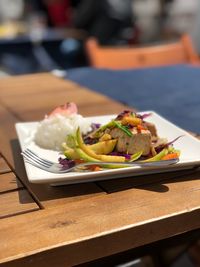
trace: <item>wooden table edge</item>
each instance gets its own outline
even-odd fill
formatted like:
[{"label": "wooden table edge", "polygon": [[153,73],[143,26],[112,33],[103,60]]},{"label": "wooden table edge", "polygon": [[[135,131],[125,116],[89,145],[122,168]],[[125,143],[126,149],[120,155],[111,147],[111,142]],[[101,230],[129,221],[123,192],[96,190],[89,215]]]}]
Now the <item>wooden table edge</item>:
[{"label": "wooden table edge", "polygon": [[[94,235],[92,239],[90,235],[90,238],[86,237],[82,239],[71,242],[64,242],[58,245],[54,245],[40,249],[37,249],[28,253],[22,253],[15,256],[11,256],[0,260],[0,264],[16,262],[21,261],[27,264],[29,263],[31,258],[35,264],[36,263],[55,256],[57,254],[59,257],[62,256],[62,260],[59,260],[64,264],[67,260],[71,262],[64,266],[71,266],[95,260],[100,258],[109,256],[114,254],[112,252],[118,253],[122,252],[139,247],[145,245],[165,239],[179,235],[188,231],[197,230],[200,228],[200,209],[195,209],[186,213],[184,212],[178,214],[179,218],[177,222],[176,218],[177,214],[174,214],[174,216],[166,218],[162,218],[159,222],[159,228],[158,225],[158,220],[153,220],[148,223],[148,231],[154,235],[157,229],[163,229],[167,219],[171,223],[175,223],[179,229],[179,233],[174,235],[174,233],[168,229],[166,234],[164,238],[160,239],[156,235],[151,239],[151,243],[147,240],[144,242],[138,241],[134,246],[132,241],[134,234],[138,232],[138,227],[140,232],[144,229],[144,235],[146,231],[143,224],[117,229],[108,233],[104,233],[100,235]],[[189,212],[194,214],[194,219],[193,228],[188,229],[184,224],[180,229],[180,223],[188,219]],[[111,245],[104,250],[105,245],[108,241],[109,235],[113,235]],[[121,240],[126,240],[126,244],[122,247],[115,244],[119,244]],[[81,252],[81,257],[74,259],[74,255],[76,255],[77,251]],[[93,257],[90,256],[91,251],[93,251]],[[98,251],[101,247],[101,252]],[[114,247],[111,248],[112,244]],[[157,230],[157,235],[159,234]]]}]

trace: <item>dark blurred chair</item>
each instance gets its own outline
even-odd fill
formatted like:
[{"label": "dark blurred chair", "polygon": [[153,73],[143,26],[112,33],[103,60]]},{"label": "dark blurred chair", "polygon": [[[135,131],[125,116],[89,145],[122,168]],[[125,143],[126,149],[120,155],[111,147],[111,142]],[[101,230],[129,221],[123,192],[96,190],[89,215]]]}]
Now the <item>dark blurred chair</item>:
[{"label": "dark blurred chair", "polygon": [[100,46],[96,39],[92,38],[87,40],[85,46],[90,65],[97,68],[120,69],[140,68],[145,67],[149,67],[169,65],[178,64],[199,64],[200,62],[199,58],[193,47],[190,37],[187,35],[183,35],[179,41],[171,43],[161,44],[153,46],[141,47],[120,47]]}]

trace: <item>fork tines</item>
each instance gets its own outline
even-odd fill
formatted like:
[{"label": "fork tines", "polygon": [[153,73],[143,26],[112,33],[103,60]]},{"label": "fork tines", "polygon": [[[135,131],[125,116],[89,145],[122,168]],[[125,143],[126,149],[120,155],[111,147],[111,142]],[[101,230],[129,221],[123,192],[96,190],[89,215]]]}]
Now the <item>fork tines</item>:
[{"label": "fork tines", "polygon": [[25,150],[21,153],[25,160],[31,163],[32,163],[32,162],[36,164],[41,165],[48,168],[49,167],[54,163],[50,161],[42,158],[40,157],[35,153],[29,149],[27,149]]}]

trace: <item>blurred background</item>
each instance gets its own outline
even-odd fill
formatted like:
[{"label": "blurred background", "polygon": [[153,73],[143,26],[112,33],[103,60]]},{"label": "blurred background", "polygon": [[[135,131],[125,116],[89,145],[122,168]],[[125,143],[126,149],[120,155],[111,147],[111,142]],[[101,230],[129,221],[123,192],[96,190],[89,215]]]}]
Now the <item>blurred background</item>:
[{"label": "blurred background", "polygon": [[8,74],[13,75],[50,71],[56,69],[63,69],[74,68],[88,65],[84,50],[84,42],[88,37],[93,36],[97,38],[100,44],[105,45],[143,45],[155,43],[163,41],[176,39],[184,33],[189,33],[192,39],[197,52],[200,53],[200,0],[120,0],[104,0],[98,1],[85,0],[0,0],[0,70],[1,76]]}]

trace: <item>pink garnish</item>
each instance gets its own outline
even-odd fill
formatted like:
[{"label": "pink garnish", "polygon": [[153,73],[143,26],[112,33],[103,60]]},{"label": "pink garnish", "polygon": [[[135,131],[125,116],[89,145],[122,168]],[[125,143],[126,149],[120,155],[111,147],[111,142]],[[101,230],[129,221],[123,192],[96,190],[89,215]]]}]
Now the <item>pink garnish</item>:
[{"label": "pink garnish", "polygon": [[72,102],[68,102],[70,103],[67,103],[63,105],[56,107],[48,116],[50,117],[56,115],[54,114],[68,115],[77,114],[78,110],[76,104]]}]

